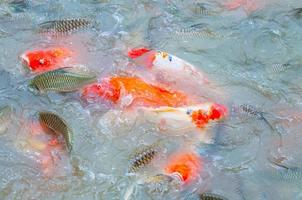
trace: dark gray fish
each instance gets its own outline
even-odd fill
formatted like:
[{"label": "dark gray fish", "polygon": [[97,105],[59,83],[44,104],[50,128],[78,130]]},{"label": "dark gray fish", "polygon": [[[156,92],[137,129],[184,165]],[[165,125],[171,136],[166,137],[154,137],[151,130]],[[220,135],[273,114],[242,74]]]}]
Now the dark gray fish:
[{"label": "dark gray fish", "polygon": [[200,195],[200,200],[228,200],[228,199],[220,195],[212,193],[207,192]]},{"label": "dark gray fish", "polygon": [[130,168],[127,172],[132,173],[136,172],[145,166],[151,163],[154,158],[158,155],[159,151],[158,145],[157,143],[145,147],[142,149],[136,152],[133,157],[130,161]]},{"label": "dark gray fish", "polygon": [[74,32],[74,31],[87,28],[92,25],[92,22],[89,20],[82,18],[78,18],[76,19],[69,19],[57,20],[49,21],[39,24],[38,28],[38,32],[41,33],[47,33],[55,35],[56,34],[68,34]]},{"label": "dark gray fish", "polygon": [[45,91],[66,92],[70,92],[75,91],[88,84],[92,83],[96,81],[96,76],[94,75],[84,74],[80,73],[76,73],[66,70],[69,68],[64,68],[62,69],[58,69],[41,74],[38,75],[32,79],[29,86],[32,88],[36,89],[43,92]]},{"label": "dark gray fish", "polygon": [[301,187],[302,187],[302,169],[297,167],[290,167],[280,163],[274,160],[269,160],[271,163],[281,168],[280,170],[273,171],[271,174],[273,178],[277,179],[277,180],[295,184]]},{"label": "dark gray fish", "polygon": [[290,13],[297,18],[301,18],[302,16],[302,8],[296,8],[292,10],[291,9]]},{"label": "dark gray fish", "polygon": [[253,116],[260,120],[263,120],[272,130],[276,130],[275,129],[271,124],[266,118],[265,116],[264,118],[264,112],[260,111],[259,111],[254,107],[251,105],[247,104],[244,104],[240,105],[240,109],[242,113],[243,112],[251,116]]},{"label": "dark gray fish", "polygon": [[58,134],[62,134],[64,138],[68,151],[69,152],[71,152],[72,148],[73,136],[73,134],[71,130],[68,126],[64,119],[63,119],[55,113],[43,111],[44,112],[39,112],[39,122],[43,125],[44,125],[55,133]]}]

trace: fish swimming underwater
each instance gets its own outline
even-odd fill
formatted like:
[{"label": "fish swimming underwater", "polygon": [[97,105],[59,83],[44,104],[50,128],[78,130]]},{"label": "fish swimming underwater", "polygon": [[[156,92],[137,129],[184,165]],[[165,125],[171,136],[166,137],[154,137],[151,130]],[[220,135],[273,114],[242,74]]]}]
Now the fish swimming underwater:
[{"label": "fish swimming underwater", "polygon": [[135,153],[133,156],[133,157],[130,162],[130,167],[128,171],[130,173],[134,173],[138,171],[152,162],[154,159],[159,153],[159,147],[157,143],[151,145],[144,147],[144,148],[137,151]]},{"label": "fish swimming underwater", "polygon": [[91,20],[86,19],[82,18],[77,18],[75,19],[67,19],[48,21],[44,22],[38,25],[38,32],[41,33],[46,33],[52,35],[63,34],[69,34],[75,31],[89,27],[92,23]]},{"label": "fish swimming underwater", "polygon": [[183,93],[179,91],[174,91],[165,89],[148,83],[137,77],[120,76],[118,77],[112,77],[105,79],[99,83],[91,85],[85,88],[82,93],[82,97],[84,100],[91,101],[101,100],[102,101],[108,101],[114,104],[118,104],[123,107],[140,106],[152,107],[163,106],[168,106],[175,107],[185,105],[189,103],[188,97]]},{"label": "fish swimming underwater", "polygon": [[69,152],[71,152],[72,148],[73,139],[73,135],[72,131],[68,126],[64,119],[63,119],[56,114],[55,113],[47,112],[39,112],[39,119],[40,123],[48,128],[57,134],[62,134],[65,140],[65,143]]},{"label": "fish swimming underwater", "polygon": [[204,194],[203,192],[200,196],[200,200],[228,200],[228,199],[220,195],[212,193],[206,192]]},{"label": "fish swimming underwater", "polygon": [[8,106],[1,107],[0,110],[0,134],[1,134],[5,133],[11,120],[11,115],[12,111],[11,107],[7,105]]},{"label": "fish swimming underwater", "polygon": [[60,68],[64,67],[64,61],[68,60],[74,53],[70,50],[66,48],[60,47],[52,47],[54,48],[50,48],[41,50],[28,51],[23,54],[20,56],[22,63],[32,71],[35,72],[44,72],[56,69],[56,68]]},{"label": "fish swimming underwater", "polygon": [[180,152],[172,154],[169,158],[164,169],[167,174],[173,175],[177,175],[184,184],[188,184],[197,179],[198,179],[199,176],[203,166],[202,165],[202,161],[201,157],[194,152]]},{"label": "fish swimming underwater", "polygon": [[56,92],[70,92],[75,91],[83,87],[96,81],[96,76],[94,75],[88,74],[76,73],[72,72],[71,68],[61,68],[63,69],[58,69],[41,74],[40,74],[36,76],[30,81],[30,85],[29,85],[31,88],[36,89],[41,92],[55,91]]}]

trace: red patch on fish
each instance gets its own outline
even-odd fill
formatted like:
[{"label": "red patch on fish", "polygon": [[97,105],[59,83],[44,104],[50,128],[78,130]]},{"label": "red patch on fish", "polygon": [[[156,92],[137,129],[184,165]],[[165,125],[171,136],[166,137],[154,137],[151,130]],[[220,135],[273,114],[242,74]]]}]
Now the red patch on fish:
[{"label": "red patch on fish", "polygon": [[225,106],[218,104],[213,104],[211,108],[210,114],[209,115],[209,119],[214,120],[218,120],[227,116],[228,112],[228,110]]},{"label": "red patch on fish", "polygon": [[151,51],[150,49],[144,48],[136,48],[132,49],[128,52],[128,56],[133,59],[141,56],[147,52]]},{"label": "red patch on fish", "polygon": [[249,14],[263,7],[263,2],[262,2],[258,0],[231,0],[225,4],[225,7],[229,10],[234,10],[240,8],[238,7],[243,7],[247,13],[248,14]]},{"label": "red patch on fish", "polygon": [[31,51],[25,53],[21,55],[22,63],[26,65],[29,69],[35,72],[43,72],[55,69],[61,67],[65,59],[70,58],[73,54],[73,52],[66,48],[58,47],[56,48],[51,48],[43,50],[39,50]]},{"label": "red patch on fish", "polygon": [[133,49],[128,52],[128,56],[132,59],[139,65],[141,65],[145,67],[150,68],[153,66],[153,63],[155,59],[156,51],[150,49],[144,48],[136,48],[138,49]]},{"label": "red patch on fish", "polygon": [[202,160],[200,156],[192,152],[183,152],[185,153],[180,153],[172,155],[169,160],[166,167],[165,168],[166,173],[171,174],[175,173],[179,175],[185,183],[188,183],[197,178],[202,169]]}]

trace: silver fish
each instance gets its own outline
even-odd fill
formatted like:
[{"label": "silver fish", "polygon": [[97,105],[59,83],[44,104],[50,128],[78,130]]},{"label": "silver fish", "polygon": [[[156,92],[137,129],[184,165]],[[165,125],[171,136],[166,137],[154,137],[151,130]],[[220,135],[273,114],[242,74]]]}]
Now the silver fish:
[{"label": "silver fish", "polygon": [[46,125],[47,129],[48,128],[57,134],[62,134],[64,138],[68,150],[70,153],[72,149],[73,135],[72,131],[68,126],[64,119],[63,119],[56,114],[55,113],[43,111],[44,112],[39,112],[39,120],[42,125]]},{"label": "silver fish", "polygon": [[41,33],[60,34],[68,34],[73,32],[74,31],[86,28],[88,28],[92,23],[91,21],[83,18],[79,18],[75,19],[70,19],[56,20],[44,22],[38,25],[38,32]]},{"label": "silver fish", "polygon": [[92,83],[96,81],[96,76],[94,75],[85,74],[79,73],[75,73],[71,71],[68,71],[68,68],[64,68],[62,69],[58,69],[41,74],[38,75],[31,80],[29,85],[30,87],[38,90],[39,91],[46,91],[65,92],[70,92],[75,91],[84,86],[88,84]]},{"label": "silver fish", "polygon": [[201,23],[199,24],[193,25],[187,28],[182,28],[176,31],[174,35],[174,38],[177,39],[183,39],[187,40],[198,39],[206,39],[210,38],[211,39],[220,38],[221,36],[217,33],[209,29],[205,24]]},{"label": "silver fish", "polygon": [[169,191],[179,189],[181,184],[181,180],[177,177],[172,176],[164,174],[156,174],[158,175],[151,176],[146,178],[143,183],[147,188],[145,189],[150,193],[161,193],[161,194],[169,192]]}]

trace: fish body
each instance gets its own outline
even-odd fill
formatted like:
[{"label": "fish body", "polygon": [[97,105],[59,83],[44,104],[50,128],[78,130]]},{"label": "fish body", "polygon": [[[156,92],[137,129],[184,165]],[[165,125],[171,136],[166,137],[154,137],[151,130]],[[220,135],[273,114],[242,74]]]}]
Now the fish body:
[{"label": "fish body", "polygon": [[146,166],[151,163],[154,159],[159,153],[159,149],[157,145],[150,145],[136,152],[130,162],[130,167],[128,171],[130,173],[134,173],[138,171],[142,168]]},{"label": "fish body", "polygon": [[179,91],[168,90],[146,82],[139,78],[135,77],[119,76],[121,77],[112,77],[108,79],[104,79],[102,82],[88,86],[83,90],[82,97],[87,100],[95,100],[97,99],[106,100],[114,104],[119,104],[125,107],[135,106],[145,106],[150,107],[165,106],[169,106],[174,107],[188,104],[189,100],[185,94]]},{"label": "fish body", "polygon": [[206,192],[206,193],[201,194],[200,196],[200,200],[226,200],[228,199],[222,196],[217,194],[211,193]]},{"label": "fish body", "polygon": [[145,180],[144,178],[143,185],[145,186],[148,193],[154,193],[158,194],[159,193],[161,194],[166,193],[170,191],[174,191],[179,189],[181,184],[181,180],[178,179],[178,177],[173,176],[165,174],[156,174],[156,175],[148,177]]},{"label": "fish body", "polygon": [[83,18],[79,18],[75,19],[67,19],[59,20],[47,21],[40,24],[39,24],[38,28],[38,32],[40,33],[59,34],[68,34],[73,32],[77,30],[83,29],[88,27],[91,25],[91,21]]},{"label": "fish body", "polygon": [[32,79],[30,83],[30,87],[37,89],[37,90],[42,92],[46,91],[65,92],[70,92],[75,91],[84,86],[96,81],[96,76],[94,75],[75,73],[72,72],[67,70],[67,68],[63,68],[65,69],[58,69],[41,74],[38,75]]},{"label": "fish body", "polygon": [[40,50],[28,51],[21,55],[21,59],[22,63],[32,71],[35,72],[44,72],[56,69],[57,68],[64,66],[64,61],[65,61],[73,55],[72,51],[66,48],[60,47],[53,47],[55,48],[50,48],[42,50]]},{"label": "fish body", "polygon": [[206,27],[206,24],[200,23],[191,26],[187,28],[183,28],[176,31],[175,34],[175,38],[178,39],[186,40],[199,39],[215,38],[219,38],[221,36],[216,33],[212,31]]},{"label": "fish body", "polygon": [[216,121],[221,120],[227,116],[228,112],[226,108],[222,105],[217,104],[213,103],[205,103],[192,106],[186,106],[174,108],[165,106],[156,108],[151,108],[143,107],[139,108],[139,112],[142,113],[142,117],[148,121],[157,124],[160,130],[165,131],[176,133],[177,132],[181,133],[186,131],[190,132],[194,130],[204,130],[211,121]]},{"label": "fish body", "polygon": [[297,18],[301,18],[302,16],[302,8],[296,8],[292,10],[291,9],[290,13]]},{"label": "fish body", "polygon": [[[199,82],[203,84],[209,83],[204,74],[199,71],[195,66],[173,55],[166,52],[153,50],[144,48],[136,48],[138,49],[133,49],[128,52],[128,56],[134,60],[137,64],[145,67],[150,70],[155,72],[164,74],[168,76],[167,80],[168,79],[172,79],[179,76],[184,79],[191,80],[195,78]],[[174,77],[168,77],[172,75]],[[145,50],[146,51],[142,51],[142,49]]]},{"label": "fish body", "polygon": [[57,134],[62,134],[64,138],[68,151],[71,152],[72,148],[73,136],[73,134],[71,130],[68,126],[64,119],[63,119],[56,114],[51,112],[40,112],[39,115],[39,119],[40,123],[48,128]]}]

